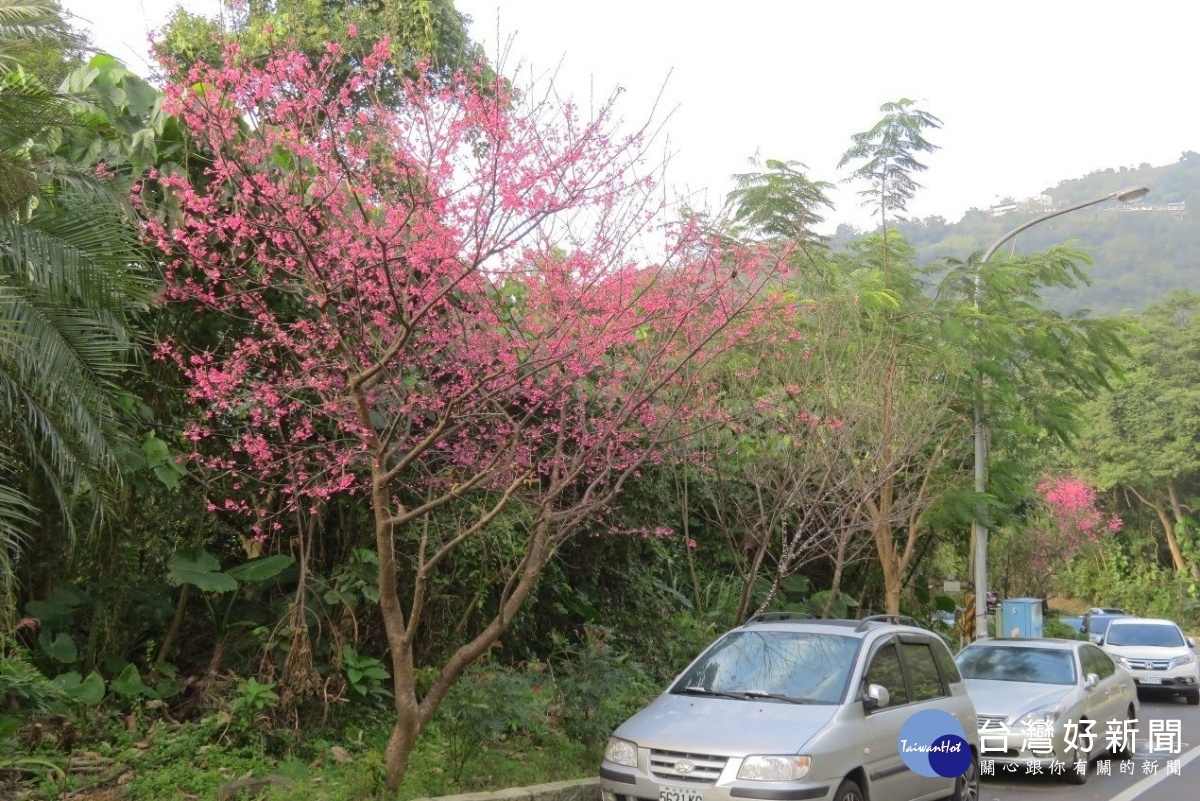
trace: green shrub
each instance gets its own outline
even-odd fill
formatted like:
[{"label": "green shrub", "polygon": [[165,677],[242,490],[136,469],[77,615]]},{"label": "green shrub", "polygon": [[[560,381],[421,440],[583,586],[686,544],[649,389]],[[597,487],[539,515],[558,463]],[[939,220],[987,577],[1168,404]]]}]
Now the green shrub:
[{"label": "green shrub", "polygon": [[653,697],[656,688],[640,665],[627,654],[617,652],[609,642],[609,631],[596,627],[586,627],[584,642],[574,645],[562,644],[555,662],[555,685],[558,697],[558,720],[565,734],[582,745],[603,744],[614,728]]},{"label": "green shrub", "polygon": [[1062,622],[1055,618],[1046,618],[1043,622],[1043,636],[1053,638],[1084,640],[1088,639],[1087,635]]},{"label": "green shrub", "polygon": [[539,733],[544,729],[545,704],[534,688],[534,682],[525,671],[493,665],[477,665],[468,669],[453,686],[440,706],[435,719],[439,730],[446,742],[446,751],[452,780],[456,783],[460,781],[467,763],[478,756],[482,749],[499,743],[504,736],[518,732]]},{"label": "green shrub", "polygon": [[348,685],[360,697],[376,702],[393,697],[391,692],[382,683],[391,678],[383,664],[379,659],[361,654],[348,642],[342,649],[342,667],[345,672]]}]

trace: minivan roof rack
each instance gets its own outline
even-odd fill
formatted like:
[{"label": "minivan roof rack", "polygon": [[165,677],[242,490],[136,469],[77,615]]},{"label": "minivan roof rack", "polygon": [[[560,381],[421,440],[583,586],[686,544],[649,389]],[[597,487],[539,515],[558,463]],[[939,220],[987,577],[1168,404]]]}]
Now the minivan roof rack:
[{"label": "minivan roof rack", "polygon": [[865,631],[869,623],[876,622],[891,623],[901,625],[906,625],[923,628],[917,620],[911,616],[888,614],[877,614],[861,618],[857,631]]},{"label": "minivan roof rack", "polygon": [[755,614],[746,620],[745,625],[766,622],[794,620],[811,620],[816,619],[814,615],[805,612],[787,611],[774,611]]}]

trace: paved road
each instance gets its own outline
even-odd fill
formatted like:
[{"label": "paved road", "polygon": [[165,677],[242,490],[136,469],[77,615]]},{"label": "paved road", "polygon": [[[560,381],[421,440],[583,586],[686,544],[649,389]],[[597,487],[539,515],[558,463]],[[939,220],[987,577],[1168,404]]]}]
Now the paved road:
[{"label": "paved road", "polygon": [[[1200,706],[1189,706],[1182,699],[1146,697],[1142,699],[1133,759],[1123,762],[1112,758],[1106,766],[1102,761],[1093,764],[1086,785],[1070,786],[1057,777],[1001,773],[983,778],[980,801],[1044,801],[1088,799],[1092,801],[1132,801],[1137,798],[1158,801],[1195,801],[1200,795]],[[1165,721],[1155,738],[1150,737],[1151,720]],[[1175,727],[1178,721],[1178,736],[1163,733]]]}]

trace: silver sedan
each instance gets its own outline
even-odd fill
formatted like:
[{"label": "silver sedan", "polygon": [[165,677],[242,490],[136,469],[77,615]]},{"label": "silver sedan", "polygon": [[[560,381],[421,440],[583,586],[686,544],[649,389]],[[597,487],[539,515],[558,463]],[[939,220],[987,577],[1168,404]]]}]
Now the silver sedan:
[{"label": "silver sedan", "polygon": [[965,647],[955,659],[978,714],[981,760],[1054,776],[1078,785],[1086,782],[1089,761],[1107,751],[1119,754],[1131,754],[1137,725],[1138,705],[1136,687],[1132,675],[1091,642],[1038,638],[983,640]]}]

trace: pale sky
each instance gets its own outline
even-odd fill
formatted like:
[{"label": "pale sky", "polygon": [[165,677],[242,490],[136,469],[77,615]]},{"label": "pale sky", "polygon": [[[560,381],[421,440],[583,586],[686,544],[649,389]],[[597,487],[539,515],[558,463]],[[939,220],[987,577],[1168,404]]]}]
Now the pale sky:
[{"label": "pale sky", "polygon": [[[945,127],[926,135],[942,148],[924,159],[929,169],[916,178],[925,187],[908,206],[911,216],[941,215],[954,222],[970,207],[986,207],[1004,196],[1023,198],[1099,169],[1174,163],[1184,150],[1200,150],[1200,108],[1193,85],[1200,72],[1200,4],[1190,0],[1007,0],[1001,3],[960,0],[603,0],[457,0],[456,7],[473,18],[472,36],[495,58],[498,43],[508,49],[505,74],[544,76],[556,70],[558,87],[584,104],[622,88],[621,108],[630,125],[643,121],[661,91],[658,119],[667,115],[661,152],[670,154],[667,183],[674,194],[688,193],[693,206],[717,206],[732,186],[731,174],[748,170],[751,156],[803,161],[811,178],[838,183],[849,171],[835,168],[853,133],[867,130],[880,118],[879,105],[906,97],[942,120]],[[64,0],[67,8],[86,20],[97,44],[144,73],[146,32],[161,25],[177,0]],[[827,223],[870,224],[851,188],[839,185]],[[184,0],[187,8],[216,14],[220,0]]]}]

